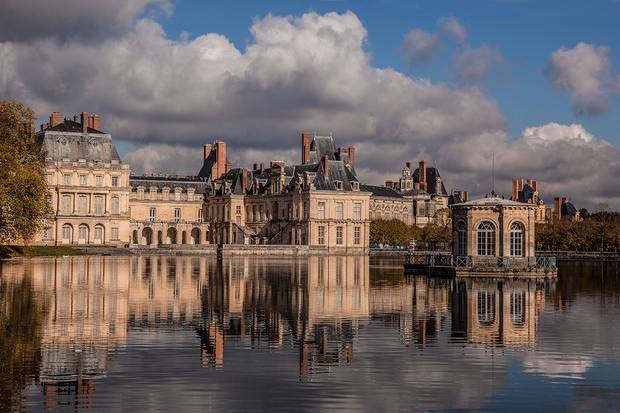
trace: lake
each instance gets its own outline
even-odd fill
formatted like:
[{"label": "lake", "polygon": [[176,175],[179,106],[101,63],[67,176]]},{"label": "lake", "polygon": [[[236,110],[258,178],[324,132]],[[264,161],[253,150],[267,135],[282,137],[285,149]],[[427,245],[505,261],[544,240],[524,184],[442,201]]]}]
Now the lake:
[{"label": "lake", "polygon": [[226,259],[219,266],[213,257],[193,256],[87,257],[83,256],[3,261],[0,265],[0,410],[41,411],[263,411],[617,411],[620,407],[620,264],[616,262],[562,262],[557,280],[445,279],[403,275],[402,261],[363,257],[313,257],[290,259],[243,257]]}]

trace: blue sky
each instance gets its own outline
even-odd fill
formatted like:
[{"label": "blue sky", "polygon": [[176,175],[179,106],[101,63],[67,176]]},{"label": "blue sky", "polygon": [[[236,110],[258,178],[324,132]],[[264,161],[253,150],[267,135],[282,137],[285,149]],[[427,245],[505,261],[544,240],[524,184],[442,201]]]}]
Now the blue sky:
[{"label": "blue sky", "polygon": [[[336,0],[331,1],[259,1],[209,2],[189,0],[174,0],[174,13],[169,18],[158,18],[171,38],[177,38],[186,32],[191,38],[209,32],[224,34],[242,51],[252,39],[249,29],[254,19],[261,18],[270,13],[274,15],[300,15],[309,11],[320,13],[353,11],[361,20],[368,32],[367,50],[372,54],[372,65],[379,67],[392,67],[411,76],[428,78],[435,82],[451,82],[450,70],[452,45],[445,47],[436,60],[422,67],[411,68],[402,57],[401,41],[406,32],[413,28],[436,32],[436,19],[445,16],[456,17],[466,29],[471,47],[478,47],[484,44],[499,48],[505,61],[496,74],[484,82],[484,89],[497,103],[507,119],[509,136],[517,137],[525,127],[541,125],[552,121],[565,124],[580,123],[593,134],[620,146],[620,126],[617,102],[608,113],[592,117],[575,114],[566,95],[560,91],[552,89],[542,73],[551,53],[561,47],[571,48],[580,42],[609,46],[611,60],[620,63],[620,0],[588,1],[545,1],[509,0],[459,1]],[[615,65],[614,74],[620,71]]]},{"label": "blue sky", "polygon": [[250,167],[253,163],[281,159],[289,163],[299,161],[299,132],[333,133],[337,144],[357,146],[357,170],[363,183],[378,184],[398,177],[405,162],[424,160],[438,167],[449,190],[468,190],[474,196],[487,194],[491,157],[495,152],[497,189],[509,193],[511,179],[518,177],[537,179],[546,203],[565,195],[577,205],[594,208],[603,203],[620,210],[620,122],[620,0],[580,1],[488,0],[466,1],[294,1],[98,0],[55,0],[55,7],[40,9],[36,0],[9,0],[0,17],[0,98],[20,99],[33,107],[42,122],[54,110],[70,115],[84,111],[101,114],[103,130],[112,134],[122,156],[135,172],[195,174],[201,165],[201,146],[216,139],[227,141],[230,161],[237,167]]}]

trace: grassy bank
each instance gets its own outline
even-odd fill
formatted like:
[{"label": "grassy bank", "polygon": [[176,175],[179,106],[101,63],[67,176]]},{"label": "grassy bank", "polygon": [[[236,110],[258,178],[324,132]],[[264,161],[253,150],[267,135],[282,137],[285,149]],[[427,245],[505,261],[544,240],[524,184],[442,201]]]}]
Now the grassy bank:
[{"label": "grassy bank", "polygon": [[84,255],[86,253],[82,250],[64,246],[0,246],[0,258],[23,257],[48,256],[80,255]]}]

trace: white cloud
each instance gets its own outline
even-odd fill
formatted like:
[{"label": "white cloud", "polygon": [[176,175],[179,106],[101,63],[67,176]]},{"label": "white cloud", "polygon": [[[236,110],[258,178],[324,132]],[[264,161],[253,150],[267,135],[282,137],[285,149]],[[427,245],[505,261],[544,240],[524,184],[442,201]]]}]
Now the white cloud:
[{"label": "white cloud", "polygon": [[403,56],[410,66],[415,66],[432,60],[440,46],[439,37],[435,34],[429,33],[419,29],[413,29],[404,35],[402,47],[403,51]]},{"label": "white cloud", "polygon": [[466,47],[456,53],[454,58],[455,66],[454,68],[457,79],[461,84],[470,84],[479,82],[488,75],[491,69],[499,65],[503,62],[502,56],[498,49],[483,45],[480,48],[474,48]]},{"label": "white cloud", "polygon": [[451,37],[456,41],[460,43],[464,43],[467,37],[467,34],[465,29],[457,18],[453,17],[440,17],[437,21],[438,26],[442,29],[442,31]]},{"label": "white cloud", "polygon": [[610,96],[620,92],[620,79],[614,77],[612,73],[612,63],[609,57],[609,48],[605,46],[598,46],[581,42],[571,49],[561,48],[552,53],[544,72],[553,87],[566,92],[570,96],[575,112],[579,114],[595,115],[607,112],[610,108]]},{"label": "white cloud", "polygon": [[43,38],[32,42],[0,42],[0,95],[25,100],[43,117],[53,110],[76,112],[85,110],[102,114],[102,128],[116,137],[142,147],[126,157],[136,169],[191,173],[199,167],[203,144],[220,138],[228,142],[231,162],[245,166],[275,158],[297,161],[300,131],[333,132],[339,144],[355,144],[358,149],[358,170],[365,181],[378,183],[399,173],[402,162],[424,158],[440,167],[447,187],[482,194],[488,191],[491,152],[495,149],[498,168],[498,182],[508,190],[511,177],[524,175],[542,181],[544,194],[562,194],[573,198],[577,204],[605,202],[620,208],[617,179],[620,174],[618,149],[597,138],[577,145],[575,139],[548,139],[554,134],[544,129],[529,130],[528,137],[509,142],[505,133],[505,120],[493,100],[477,88],[455,89],[423,79],[414,79],[392,69],[374,68],[365,47],[367,32],[354,13],[306,14],[299,17],[267,16],[254,22],[250,30],[253,36],[245,50],[240,50],[224,36],[211,32],[193,39],[171,40],[153,19],[139,19],[127,33],[93,43],[72,39]]}]

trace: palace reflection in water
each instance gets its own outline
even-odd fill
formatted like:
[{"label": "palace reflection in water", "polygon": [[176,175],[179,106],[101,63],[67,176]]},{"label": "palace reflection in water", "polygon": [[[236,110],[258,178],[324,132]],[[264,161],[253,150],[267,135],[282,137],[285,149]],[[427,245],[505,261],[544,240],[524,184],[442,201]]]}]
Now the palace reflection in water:
[{"label": "palace reflection in water", "polygon": [[[109,362],[116,352],[123,349],[132,332],[162,329],[192,329],[196,336],[196,362],[207,368],[220,368],[226,365],[226,348],[233,343],[255,349],[278,350],[289,347],[298,352],[299,379],[303,382],[336,366],[345,366],[355,362],[356,340],[360,329],[373,320],[399,332],[402,346],[431,346],[441,329],[451,328],[450,340],[497,346],[530,346],[536,342],[537,315],[544,307],[544,284],[532,280],[438,279],[423,277],[403,277],[402,271],[376,268],[371,275],[368,256],[311,257],[301,260],[262,260],[243,258],[226,260],[221,265],[211,258],[192,256],[142,256],[129,258],[99,257],[73,257],[4,262],[1,283],[14,285],[25,279],[30,279],[39,310],[44,316],[41,331],[39,375],[34,379],[40,387],[47,407],[70,403],[78,407],[88,406],[98,381],[107,375]],[[553,288],[553,281],[546,281],[546,288]]]}]

